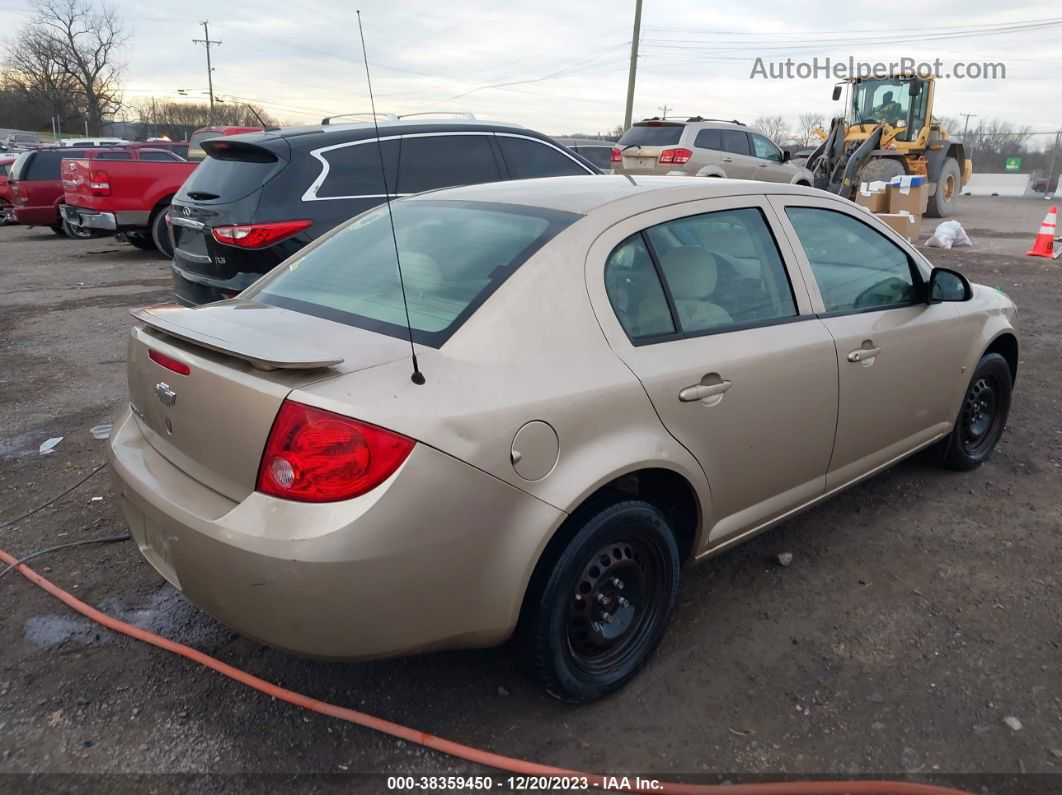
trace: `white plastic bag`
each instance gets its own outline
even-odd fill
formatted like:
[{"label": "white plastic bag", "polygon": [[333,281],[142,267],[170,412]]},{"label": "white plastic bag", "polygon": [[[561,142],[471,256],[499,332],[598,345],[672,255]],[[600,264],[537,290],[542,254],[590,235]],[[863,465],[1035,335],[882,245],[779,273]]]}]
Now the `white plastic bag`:
[{"label": "white plastic bag", "polygon": [[972,242],[960,223],[956,219],[939,223],[933,235],[926,241],[925,246],[949,249],[955,246],[971,246]]}]

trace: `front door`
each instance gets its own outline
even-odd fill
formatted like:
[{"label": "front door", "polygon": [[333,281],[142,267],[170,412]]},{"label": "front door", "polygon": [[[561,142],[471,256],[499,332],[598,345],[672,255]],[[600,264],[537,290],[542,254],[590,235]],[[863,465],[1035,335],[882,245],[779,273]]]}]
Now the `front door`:
[{"label": "front door", "polygon": [[945,434],[954,417],[955,384],[961,374],[964,334],[954,304],[923,302],[926,276],[910,252],[875,228],[865,212],[835,202],[798,197],[779,197],[774,200],[798,244],[798,254],[813,282],[809,286],[825,325],[836,340],[839,374],[839,409],[836,441],[826,485],[831,489],[880,468],[912,450]]},{"label": "front door", "polygon": [[837,366],[832,337],[811,310],[810,299],[798,267],[785,267],[793,252],[770,231],[774,212],[761,196],[690,203],[647,213],[613,227],[595,243],[588,259],[588,284],[598,317],[613,349],[639,378],[666,429],[698,459],[707,475],[713,503],[705,518],[709,546],[752,529],[823,493],[836,420]]}]

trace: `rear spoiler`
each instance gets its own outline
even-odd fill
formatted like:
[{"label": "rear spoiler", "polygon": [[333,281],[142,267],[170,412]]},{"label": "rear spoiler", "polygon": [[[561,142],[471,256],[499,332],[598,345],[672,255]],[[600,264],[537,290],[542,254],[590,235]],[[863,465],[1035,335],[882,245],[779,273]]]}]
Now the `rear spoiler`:
[{"label": "rear spoiler", "polygon": [[[238,300],[194,308],[183,307],[175,304],[163,304],[130,311],[133,317],[155,330],[206,349],[245,360],[259,370],[329,368],[344,362],[343,356],[324,351],[284,333],[287,311],[270,305]],[[241,312],[240,316],[234,318],[232,312]],[[250,322],[239,322],[245,318]]]}]

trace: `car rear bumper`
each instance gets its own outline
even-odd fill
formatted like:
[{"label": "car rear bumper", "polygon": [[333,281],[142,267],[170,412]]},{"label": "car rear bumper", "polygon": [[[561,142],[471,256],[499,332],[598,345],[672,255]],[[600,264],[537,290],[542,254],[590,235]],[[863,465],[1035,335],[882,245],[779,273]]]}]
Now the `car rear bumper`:
[{"label": "car rear bumper", "polygon": [[121,211],[114,213],[94,210],[66,204],[62,204],[59,208],[61,216],[72,225],[108,231],[114,231],[146,228],[150,221],[150,213],[146,211]]},{"label": "car rear bumper", "polygon": [[515,626],[528,577],[549,534],[564,514],[525,493],[424,444],[418,444],[401,468],[376,490],[347,502],[322,504],[295,503],[255,492],[236,503],[184,474],[153,449],[129,411],[116,426],[109,449],[111,467],[124,514],[143,556],[172,584],[204,610],[240,632],[275,647],[314,657],[356,659],[395,655],[441,648],[488,646],[503,642]]}]

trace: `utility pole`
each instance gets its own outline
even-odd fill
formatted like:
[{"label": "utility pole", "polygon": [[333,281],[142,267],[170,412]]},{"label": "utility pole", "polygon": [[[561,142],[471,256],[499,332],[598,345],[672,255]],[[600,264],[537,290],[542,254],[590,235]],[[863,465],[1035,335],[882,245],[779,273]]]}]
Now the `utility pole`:
[{"label": "utility pole", "polygon": [[211,46],[219,45],[223,42],[216,40],[211,40],[209,36],[209,21],[205,20],[200,23],[204,29],[205,39],[194,39],[193,43],[205,45],[208,74],[208,85],[210,108],[210,122],[212,126],[215,122],[214,99],[214,94],[212,84],[212,76],[211,55],[210,50]]},{"label": "utility pole", "polygon": [[669,108],[666,104],[662,106],[658,106],[658,110],[661,111],[661,119],[667,119],[667,112]]},{"label": "utility pole", "polygon": [[969,121],[970,117],[978,117],[978,114],[974,114],[966,113],[967,114],[960,113],[959,115],[963,116],[965,120],[964,126],[963,139],[963,143],[965,144]]},{"label": "utility pole", "polygon": [[[1056,176],[1055,171],[1056,157],[1060,144],[1062,141],[1062,128],[1056,133],[1056,137],[1051,155],[1050,165],[1047,177],[1048,177],[1048,183],[1047,187],[1050,188],[1050,181]],[[1056,183],[1055,193],[1058,194],[1059,185],[1060,184]],[[1049,198],[1050,192],[1048,194],[1045,198]]]},{"label": "utility pole", "polygon": [[632,42],[627,95],[623,128],[624,132],[631,128],[638,53],[642,7],[642,0],[635,0],[635,15]]}]

